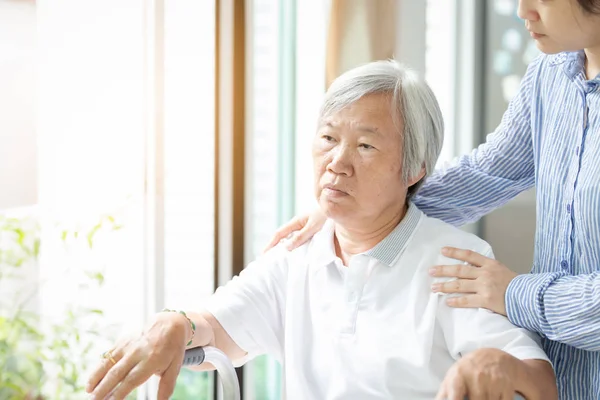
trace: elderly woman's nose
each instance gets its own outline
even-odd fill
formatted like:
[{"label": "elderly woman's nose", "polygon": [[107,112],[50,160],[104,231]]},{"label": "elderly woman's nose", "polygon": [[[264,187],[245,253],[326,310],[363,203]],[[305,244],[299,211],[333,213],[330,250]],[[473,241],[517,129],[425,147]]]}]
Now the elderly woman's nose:
[{"label": "elderly woman's nose", "polygon": [[340,146],[333,150],[331,155],[331,159],[328,165],[328,169],[333,172],[337,174],[348,174],[351,170],[351,160],[352,156],[350,151],[347,146]]}]

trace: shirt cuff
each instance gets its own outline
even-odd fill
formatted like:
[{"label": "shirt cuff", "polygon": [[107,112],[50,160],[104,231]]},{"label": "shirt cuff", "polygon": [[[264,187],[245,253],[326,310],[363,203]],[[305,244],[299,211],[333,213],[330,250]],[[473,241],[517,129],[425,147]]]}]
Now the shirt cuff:
[{"label": "shirt cuff", "polygon": [[541,347],[527,346],[523,346],[519,347],[506,350],[502,349],[509,354],[521,360],[527,360],[531,359],[547,361],[547,362],[551,363],[547,355]]},{"label": "shirt cuff", "polygon": [[205,307],[206,311],[212,314],[221,325],[225,331],[240,348],[246,352],[246,355],[239,359],[231,360],[235,368],[239,367],[250,361],[261,353],[259,347],[253,337],[244,327],[244,322],[240,317],[235,315],[225,307],[220,305],[217,301],[211,301],[211,299]]},{"label": "shirt cuff", "polygon": [[548,286],[557,278],[556,273],[547,273],[543,274],[529,274],[519,275],[512,280],[507,288],[505,296],[505,300],[507,315],[509,319],[513,324],[537,333],[543,334],[543,322],[544,318],[543,295]]}]

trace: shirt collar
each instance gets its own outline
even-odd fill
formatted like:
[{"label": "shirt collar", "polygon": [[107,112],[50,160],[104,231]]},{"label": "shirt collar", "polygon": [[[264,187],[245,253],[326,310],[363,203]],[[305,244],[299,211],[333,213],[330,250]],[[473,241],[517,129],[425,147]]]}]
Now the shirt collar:
[{"label": "shirt collar", "polygon": [[573,53],[567,52],[562,52],[552,55],[548,56],[549,58],[549,64],[553,66],[559,65],[564,63]]},{"label": "shirt collar", "polygon": [[[568,77],[572,80],[576,78],[580,74],[585,78],[585,52],[582,50],[574,52],[565,52],[556,54],[552,56],[549,61],[550,65],[556,66],[562,64],[563,70]],[[600,80],[600,76],[597,76],[591,80]]]},{"label": "shirt collar", "polygon": [[[394,265],[400,256],[404,251],[418,224],[421,218],[422,213],[413,203],[409,203],[408,209],[404,217],[391,233],[387,236],[373,248],[360,254],[373,258],[390,267]],[[323,266],[328,265],[336,259],[333,236],[334,232],[335,224],[332,220],[327,220],[321,231],[316,234],[311,242],[310,250],[310,259],[312,264],[318,266]]]}]

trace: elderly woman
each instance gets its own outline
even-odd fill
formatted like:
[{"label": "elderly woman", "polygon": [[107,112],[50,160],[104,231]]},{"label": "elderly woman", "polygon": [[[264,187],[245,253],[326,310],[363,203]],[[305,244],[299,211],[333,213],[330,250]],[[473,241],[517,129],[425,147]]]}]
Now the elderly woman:
[{"label": "elderly woman", "polygon": [[466,248],[491,256],[491,248],[484,241],[440,221],[426,217],[409,200],[434,167],[443,142],[442,117],[433,93],[423,81],[394,61],[370,63],[350,71],[338,78],[327,91],[314,144],[315,195],[329,222],[308,243],[289,253],[281,245],[248,266],[244,271],[212,296],[203,313],[159,313],[150,327],[139,339],[115,347],[90,378],[88,389],[99,400],[111,394],[119,400],[155,373],[161,376],[159,398],[166,399],[172,392],[186,347],[210,345],[220,348],[239,366],[261,354],[271,354],[283,364],[286,395],[291,399],[411,399],[458,398],[512,399],[516,391],[531,399],[551,399],[557,396],[552,368],[532,334],[513,326],[505,317],[481,309],[450,309],[442,297],[429,291],[435,280],[428,272],[429,266],[453,262],[439,254],[443,246]]}]

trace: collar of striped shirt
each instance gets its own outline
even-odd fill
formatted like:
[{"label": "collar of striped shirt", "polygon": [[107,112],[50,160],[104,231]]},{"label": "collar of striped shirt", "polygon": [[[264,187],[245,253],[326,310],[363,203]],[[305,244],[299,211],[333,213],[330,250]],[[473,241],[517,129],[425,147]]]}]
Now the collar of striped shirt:
[{"label": "collar of striped shirt", "polygon": [[[585,54],[583,50],[575,52],[564,52],[549,56],[548,63],[552,66],[561,66],[568,77],[572,80],[576,78],[578,74],[583,74],[585,77]],[[592,81],[600,81],[600,73]]]}]

